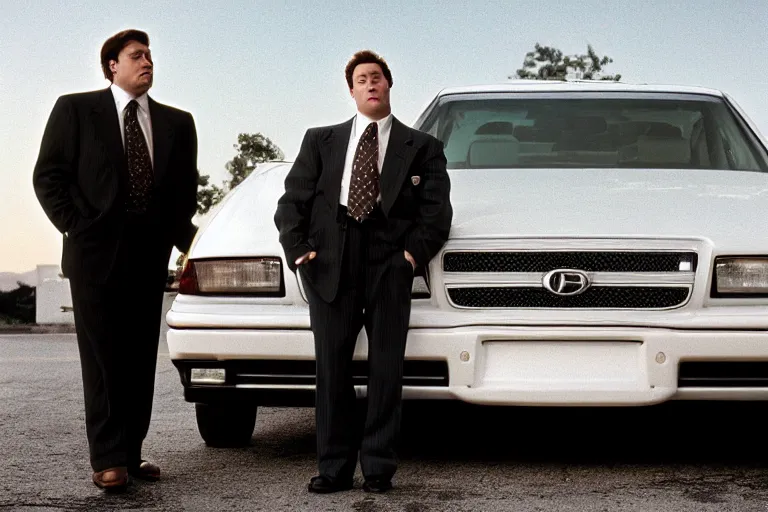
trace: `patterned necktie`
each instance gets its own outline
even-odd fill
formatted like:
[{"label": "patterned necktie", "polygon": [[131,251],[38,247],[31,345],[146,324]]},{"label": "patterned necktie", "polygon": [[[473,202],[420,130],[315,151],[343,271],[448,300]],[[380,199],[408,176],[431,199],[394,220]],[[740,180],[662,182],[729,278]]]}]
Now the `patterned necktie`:
[{"label": "patterned necktie", "polygon": [[348,204],[348,213],[359,222],[365,219],[372,211],[377,201],[379,193],[379,177],[378,164],[379,152],[377,122],[370,122],[359,141],[353,163],[351,180],[349,189]]},{"label": "patterned necktie", "polygon": [[130,186],[127,205],[130,212],[143,213],[147,208],[153,183],[153,177],[152,164],[146,140],[138,121],[137,114],[138,104],[135,100],[131,100],[126,108],[124,113],[125,147],[128,166],[129,182]]}]

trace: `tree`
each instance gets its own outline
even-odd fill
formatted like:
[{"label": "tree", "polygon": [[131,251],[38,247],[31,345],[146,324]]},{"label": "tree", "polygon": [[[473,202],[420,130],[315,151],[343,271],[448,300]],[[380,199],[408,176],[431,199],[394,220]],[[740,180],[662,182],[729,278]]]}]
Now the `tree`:
[{"label": "tree", "polygon": [[246,179],[255,168],[256,164],[274,160],[282,160],[284,157],[283,152],[271,140],[260,133],[252,134],[242,133],[238,135],[238,143],[233,146],[239,153],[230,161],[226,163],[226,168],[232,178],[226,184],[228,190],[230,191]]},{"label": "tree", "polygon": [[606,65],[612,63],[613,59],[607,56],[600,57],[595,51],[592,46],[588,45],[587,54],[567,55],[557,48],[542,45],[535,43],[535,50],[526,54],[522,67],[516,71],[516,75],[508,76],[511,78],[545,80],[557,80],[564,81],[569,78],[574,78],[588,80],[605,80],[618,81],[622,78],[620,74],[612,75],[602,75],[603,69]]},{"label": "tree", "polygon": [[210,183],[209,175],[204,175],[198,174],[197,211],[200,214],[205,214],[209,212],[212,207],[219,203],[225,194],[224,189]]},{"label": "tree", "polygon": [[240,132],[237,143],[232,146],[238,151],[234,158],[224,165],[231,179],[225,181],[222,188],[210,183],[210,176],[199,174],[198,182],[199,186],[197,196],[199,214],[205,214],[221,201],[225,195],[246,179],[255,168],[258,163],[284,159],[283,151],[267,137],[260,133],[249,134]]},{"label": "tree", "polygon": [[35,322],[36,314],[36,288],[19,281],[17,283],[18,287],[12,291],[6,292],[0,291],[0,324],[30,324]]}]

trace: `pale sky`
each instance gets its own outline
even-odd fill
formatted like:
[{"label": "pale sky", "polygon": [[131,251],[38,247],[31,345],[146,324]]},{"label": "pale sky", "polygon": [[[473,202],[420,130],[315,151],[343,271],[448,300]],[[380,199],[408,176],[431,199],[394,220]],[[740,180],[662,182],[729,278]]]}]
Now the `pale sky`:
[{"label": "pale sky", "polygon": [[729,92],[768,136],[768,108],[763,107],[768,80],[766,23],[768,4],[765,0],[676,0],[535,0],[434,0],[357,2],[340,0],[221,2],[182,0],[115,2],[83,0],[22,2],[3,0],[0,24],[0,167],[4,179],[0,188],[0,271],[29,271],[39,264],[59,264],[62,238],[45,216],[34,195],[31,177],[46,120],[58,95],[107,87],[99,66],[99,49],[106,38],[127,27],[148,31],[155,64],[155,84],[149,94],[157,100],[192,112],[199,137],[199,169],[219,184],[225,177],[224,164],[235,155],[233,146],[239,132],[262,132],[280,147],[289,159],[294,158],[306,127],[344,121],[355,113],[342,72],[352,53],[365,47],[380,53],[390,64],[394,80],[391,96],[394,114],[409,125],[436,92],[447,86],[506,82],[536,43],[558,47],[567,54],[585,53],[587,44],[615,59],[606,71],[622,74],[625,82],[674,83],[719,88]]}]

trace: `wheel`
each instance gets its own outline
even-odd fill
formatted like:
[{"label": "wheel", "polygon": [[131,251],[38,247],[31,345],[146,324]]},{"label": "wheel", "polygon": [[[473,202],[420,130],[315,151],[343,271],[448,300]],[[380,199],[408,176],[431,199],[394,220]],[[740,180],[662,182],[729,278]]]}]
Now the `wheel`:
[{"label": "wheel", "polygon": [[249,445],[255,426],[257,410],[257,405],[240,404],[211,404],[195,403],[197,426],[202,438],[209,447],[240,447]]}]

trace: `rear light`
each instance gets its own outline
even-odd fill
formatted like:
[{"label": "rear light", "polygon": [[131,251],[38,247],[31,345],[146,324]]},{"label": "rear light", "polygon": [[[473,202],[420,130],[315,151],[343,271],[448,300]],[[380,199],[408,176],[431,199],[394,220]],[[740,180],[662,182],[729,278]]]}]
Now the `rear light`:
[{"label": "rear light", "polygon": [[180,279],[179,293],[195,295],[255,295],[269,297],[284,296],[285,292],[283,283],[282,266],[279,258],[253,258],[243,259],[188,260]]},{"label": "rear light", "polygon": [[195,272],[194,261],[187,259],[183,268],[182,273],[179,279],[179,283],[178,294],[195,295],[199,293]]}]

